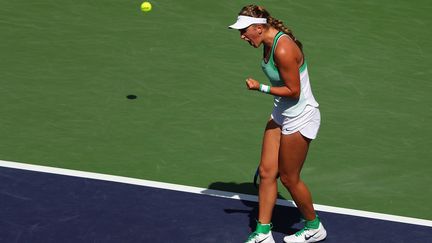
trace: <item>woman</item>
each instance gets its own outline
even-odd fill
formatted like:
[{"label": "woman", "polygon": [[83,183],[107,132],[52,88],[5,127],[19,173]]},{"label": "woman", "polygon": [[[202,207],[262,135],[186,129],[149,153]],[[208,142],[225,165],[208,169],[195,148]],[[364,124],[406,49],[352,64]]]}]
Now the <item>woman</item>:
[{"label": "woman", "polygon": [[246,80],[248,90],[256,90],[274,96],[274,107],[271,117],[266,126],[263,140],[261,157],[259,169],[260,180],[259,191],[259,212],[256,230],[248,238],[247,243],[273,243],[271,218],[277,195],[277,180],[278,174],[283,185],[287,188],[301,213],[306,221],[304,228],[295,234],[284,237],[284,242],[317,242],[325,239],[327,234],[313,207],[311,194],[304,182],[300,178],[300,173],[306,157],[311,140],[315,139],[320,125],[320,114],[317,103],[312,93],[309,81],[307,66],[302,50],[302,45],[294,36],[292,32],[280,21],[272,17],[263,7],[254,5],[247,5],[240,11],[237,21],[228,28],[240,30],[240,37],[254,47],[257,48],[263,44],[263,51],[262,69],[271,82],[271,87],[260,83],[251,77]]}]

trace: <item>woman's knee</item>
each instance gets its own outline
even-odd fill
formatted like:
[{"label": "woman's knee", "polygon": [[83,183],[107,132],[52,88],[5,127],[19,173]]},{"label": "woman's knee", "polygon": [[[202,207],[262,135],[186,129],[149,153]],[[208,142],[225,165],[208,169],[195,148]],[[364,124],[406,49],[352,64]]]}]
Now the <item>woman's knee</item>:
[{"label": "woman's knee", "polygon": [[278,170],[276,166],[276,168],[268,167],[270,166],[265,166],[261,164],[259,167],[259,172],[260,180],[271,179],[277,180],[276,179],[278,174]]},{"label": "woman's knee", "polygon": [[280,180],[283,185],[288,189],[289,189],[297,185],[300,181],[300,177],[297,175],[281,174],[280,176]]}]

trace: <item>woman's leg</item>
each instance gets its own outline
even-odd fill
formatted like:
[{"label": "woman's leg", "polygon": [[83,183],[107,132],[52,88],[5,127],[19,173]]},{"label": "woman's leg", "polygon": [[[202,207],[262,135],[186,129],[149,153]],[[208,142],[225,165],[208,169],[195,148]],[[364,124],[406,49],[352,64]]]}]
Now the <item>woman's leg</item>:
[{"label": "woman's leg", "polygon": [[315,211],[313,207],[312,198],[309,190],[305,184],[300,178],[300,175],[302,167],[306,158],[310,142],[310,139],[303,137],[300,132],[288,135],[281,135],[279,155],[279,170],[281,182],[287,188],[290,193],[292,198],[305,219],[308,220],[314,220],[316,216]]},{"label": "woman's leg", "polygon": [[265,224],[269,224],[271,221],[273,209],[277,198],[277,182],[278,168],[279,146],[280,141],[281,133],[280,127],[271,119],[267,124],[264,135],[263,140],[262,146],[261,159],[259,169],[260,180],[259,187],[259,212],[258,219],[260,223]]}]

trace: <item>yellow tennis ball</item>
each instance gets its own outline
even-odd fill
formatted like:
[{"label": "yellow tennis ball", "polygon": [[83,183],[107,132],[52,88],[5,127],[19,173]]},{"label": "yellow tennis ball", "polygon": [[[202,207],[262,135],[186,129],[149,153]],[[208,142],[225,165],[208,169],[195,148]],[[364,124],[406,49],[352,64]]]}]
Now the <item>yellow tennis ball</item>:
[{"label": "yellow tennis ball", "polygon": [[146,1],[142,3],[141,5],[141,9],[144,13],[145,12],[151,11],[152,7],[151,3],[147,1]]}]

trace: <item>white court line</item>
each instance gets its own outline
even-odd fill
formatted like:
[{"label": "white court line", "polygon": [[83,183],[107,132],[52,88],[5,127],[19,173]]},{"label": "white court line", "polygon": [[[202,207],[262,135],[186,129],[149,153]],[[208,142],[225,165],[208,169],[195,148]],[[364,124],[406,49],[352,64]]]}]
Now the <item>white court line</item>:
[{"label": "white court line", "polygon": [[[51,167],[27,164],[0,160],[0,167],[4,167],[25,170],[70,176],[114,182],[165,189],[184,192],[214,196],[239,200],[244,200],[258,202],[258,197],[257,196],[245,194],[228,192],[203,188],[173,184],[126,177],[103,174]],[[428,220],[392,215],[351,209],[314,204],[315,209],[318,211],[369,218],[397,222],[418,225],[432,227],[432,221]],[[285,200],[277,199],[277,205],[294,207],[295,206],[294,202],[290,200]]]}]

